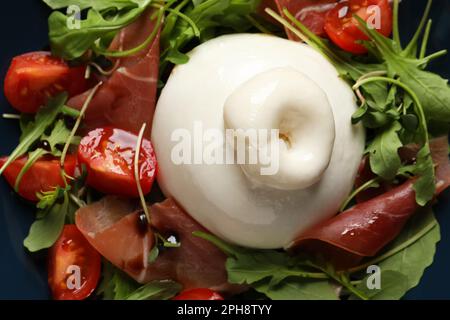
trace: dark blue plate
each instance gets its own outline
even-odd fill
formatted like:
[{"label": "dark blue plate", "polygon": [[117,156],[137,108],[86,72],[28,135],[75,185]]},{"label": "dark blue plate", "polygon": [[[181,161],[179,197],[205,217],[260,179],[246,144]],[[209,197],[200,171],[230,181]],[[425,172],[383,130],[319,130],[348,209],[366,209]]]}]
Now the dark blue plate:
[{"label": "dark blue plate", "polygon": [[[30,225],[34,219],[34,208],[17,197],[3,179],[0,180],[0,299],[49,299],[44,255],[31,255],[23,249],[22,242],[26,236]],[[49,12],[39,0],[22,0],[20,1],[3,1],[0,13],[0,38],[2,42],[0,53],[0,79],[3,88],[3,79],[11,58],[16,55],[45,48],[48,42],[47,33],[47,17]],[[439,204],[434,208],[442,229],[442,239],[438,246],[434,264],[427,269],[420,285],[409,292],[406,298],[413,299],[450,299],[450,278],[448,266],[450,265],[450,192],[448,191],[440,197]],[[430,42],[429,50],[434,51],[450,47],[450,0],[435,0],[432,11],[433,25]],[[407,38],[414,32],[421,15],[425,0],[404,0],[401,6],[401,32]],[[19,132],[17,121],[0,119],[0,155],[9,154],[17,143]],[[448,77],[450,73],[450,58],[445,58],[432,64],[432,70]],[[0,98],[0,113],[13,112],[1,93]]]}]

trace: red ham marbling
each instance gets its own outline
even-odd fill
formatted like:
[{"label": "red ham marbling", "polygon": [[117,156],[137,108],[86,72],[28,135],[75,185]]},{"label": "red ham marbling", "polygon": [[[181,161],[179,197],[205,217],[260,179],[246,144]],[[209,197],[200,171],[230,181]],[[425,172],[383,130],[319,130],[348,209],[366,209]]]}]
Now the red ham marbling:
[{"label": "red ham marbling", "polygon": [[[102,126],[111,126],[137,133],[145,121],[147,125],[146,137],[150,136],[152,122],[156,101],[157,84],[159,60],[159,34],[150,46],[134,55],[119,59],[117,68],[104,82],[89,105],[83,123],[87,131]],[[151,12],[146,12],[136,21],[119,32],[110,46],[110,50],[125,50],[133,48],[143,43],[153,30],[156,21],[150,19]],[[69,100],[68,105],[80,109],[89,93],[87,92]]]},{"label": "red ham marbling", "polygon": [[[228,284],[225,266],[226,256],[216,247],[207,241],[192,235],[192,231],[207,231],[188,215],[172,200],[168,199],[161,203],[150,206],[152,229],[143,230],[139,225],[139,216],[130,202],[111,196],[107,196],[98,202],[80,209],[76,215],[76,225],[89,241],[105,258],[139,282],[144,283],[154,280],[171,279],[180,282],[185,289],[198,288],[208,288],[222,292],[237,292],[241,287]],[[154,230],[166,237],[175,236],[182,245],[178,248],[163,248],[154,263],[148,263],[148,254],[154,243]]]},{"label": "red ham marbling", "polygon": [[[289,21],[283,12],[284,7],[285,8],[311,31],[320,36],[325,36],[324,26],[326,13],[336,5],[339,1],[335,0],[275,0],[279,12],[285,19]],[[285,29],[289,39],[297,41],[301,40],[290,31]]]},{"label": "red ham marbling", "polygon": [[[419,208],[415,200],[415,192],[413,188],[414,180],[409,180],[390,190],[367,201],[358,204],[331,219],[322,222],[304,233],[295,240],[291,248],[296,251],[304,247],[308,250],[321,250],[334,261],[339,260],[339,265],[346,265],[358,262],[362,257],[373,256],[398,235],[407,221]],[[432,141],[431,145],[433,160],[436,165],[436,195],[441,192],[450,185],[450,168],[448,156],[448,144],[446,136]]]}]

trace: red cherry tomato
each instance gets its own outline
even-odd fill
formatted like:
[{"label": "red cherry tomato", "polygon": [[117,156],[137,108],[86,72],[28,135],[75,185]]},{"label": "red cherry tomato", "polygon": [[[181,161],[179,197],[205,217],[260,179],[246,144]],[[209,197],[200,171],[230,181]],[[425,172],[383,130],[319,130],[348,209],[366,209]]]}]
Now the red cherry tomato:
[{"label": "red cherry tomato", "polygon": [[101,256],[89,243],[75,225],[65,225],[62,234],[54,245],[50,248],[49,253],[48,282],[54,299],[59,300],[81,300],[87,298],[95,289],[100,278],[101,264]]},{"label": "red cherry tomato", "polygon": [[[138,138],[135,134],[119,129],[108,127],[96,129],[90,132],[82,139],[78,149],[78,160],[80,165],[86,165],[87,171],[87,184],[101,192],[108,194],[135,197],[139,196],[134,174],[134,160],[136,147]],[[145,195],[150,192],[155,176],[157,168],[157,164],[155,154],[151,143],[148,139],[143,139],[141,146],[139,158],[139,181]]]},{"label": "red cherry tomato", "polygon": [[324,28],[329,38],[338,46],[344,50],[356,54],[362,54],[367,52],[367,49],[355,41],[364,40],[368,40],[367,35],[359,29],[359,23],[352,15],[358,16],[368,23],[380,33],[387,36],[392,32],[392,10],[387,0],[350,0],[340,3],[327,13]]},{"label": "red cherry tomato", "polygon": [[205,288],[197,288],[195,289],[185,290],[175,297],[174,296],[173,300],[224,300],[224,298],[218,293],[212,290]]},{"label": "red cherry tomato", "polygon": [[[61,175],[60,164],[60,159],[52,157],[43,157],[35,162],[24,175],[21,180],[18,191],[19,195],[28,200],[34,202],[38,201],[37,193],[54,190],[53,189],[57,186],[65,187],[65,183]],[[10,164],[3,173],[3,175],[9,184],[13,187],[15,186],[16,179],[27,160],[27,157],[21,157]],[[76,157],[72,155],[68,155],[65,160],[64,170],[68,175],[73,176],[76,166]],[[0,168],[7,161],[7,157],[0,158]]]},{"label": "red cherry tomato", "polygon": [[85,71],[85,67],[77,67],[71,68],[61,59],[51,56],[49,52],[31,52],[13,58],[4,82],[4,92],[7,99],[14,108],[21,112],[28,113],[36,113],[40,106],[45,104],[49,97],[53,96],[66,90],[71,97],[88,89],[88,81],[84,78]]}]

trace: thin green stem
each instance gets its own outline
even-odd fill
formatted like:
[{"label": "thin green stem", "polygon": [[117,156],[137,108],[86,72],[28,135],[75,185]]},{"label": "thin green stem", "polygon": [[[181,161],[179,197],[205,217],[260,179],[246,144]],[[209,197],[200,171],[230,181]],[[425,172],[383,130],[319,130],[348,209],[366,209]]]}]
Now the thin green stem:
[{"label": "thin green stem", "polygon": [[88,64],[86,67],[84,77],[86,79],[90,79],[91,75],[91,68],[92,70],[91,64]]},{"label": "thin green stem", "polygon": [[310,41],[308,37],[295,28],[287,21],[270,8],[266,8],[265,11],[268,14],[276,20],[286,28],[295,34],[298,38],[312,46],[316,47],[317,45],[311,41]]},{"label": "thin green stem", "polygon": [[290,270],[285,270],[284,273],[286,273],[290,275],[291,276],[295,276],[303,278],[320,279],[328,279],[330,278],[326,273],[322,272],[309,272]]},{"label": "thin green stem", "polygon": [[115,61],[114,65],[110,70],[106,70],[101,67],[101,66],[94,62],[90,62],[89,65],[89,67],[93,67],[101,74],[105,76],[110,76],[118,67],[120,63],[120,59],[115,59]]},{"label": "thin green stem", "polygon": [[31,153],[26,162],[25,165],[24,165],[16,178],[14,188],[15,192],[19,192],[19,189],[20,183],[22,179],[25,174],[34,163],[45,154],[48,152],[43,149],[37,149],[37,150]]},{"label": "thin green stem", "polygon": [[64,105],[61,110],[61,112],[65,115],[75,118],[78,118],[80,114],[80,111],[76,109],[69,107],[65,105]]},{"label": "thin green stem", "polygon": [[[64,168],[64,164],[67,153],[69,148],[72,143],[72,141],[80,125],[86,111],[89,105],[92,100],[98,89],[103,83],[99,82],[91,91],[85,101],[81,109],[77,119],[73,128],[65,144],[61,155],[60,164],[61,168]],[[63,178],[65,181],[66,177],[64,171],[63,174]]]},{"label": "thin green stem", "polygon": [[264,26],[256,19],[254,18],[249,14],[247,15],[246,16],[247,20],[257,29],[261,32],[265,34],[267,34],[271,35],[273,33]]},{"label": "thin green stem", "polygon": [[21,116],[18,114],[12,114],[4,113],[2,116],[2,118],[7,119],[20,120]]},{"label": "thin green stem", "polygon": [[416,47],[420,34],[421,34],[429,15],[432,3],[432,0],[428,0],[423,16],[416,31],[414,35],[404,52],[407,55],[411,54],[414,49]]},{"label": "thin green stem", "polygon": [[340,273],[333,271],[328,270],[328,269],[316,264],[312,263],[310,263],[311,268],[312,267],[320,270],[330,278],[334,280],[338,283],[340,284],[352,293],[358,297],[363,300],[368,300],[368,297],[367,297],[362,293],[357,290],[346,276],[347,272],[345,273]]},{"label": "thin green stem", "polygon": [[164,11],[162,7],[158,12],[156,19],[156,23],[150,35],[144,42],[137,46],[133,48],[126,50],[119,50],[115,51],[105,50],[101,48],[97,45],[95,46],[94,51],[98,54],[110,57],[118,58],[130,56],[135,54],[141,51],[151,44],[156,37],[159,31],[159,29],[162,23]]},{"label": "thin green stem", "polygon": [[350,194],[350,195],[342,205],[339,210],[341,212],[345,210],[350,202],[361,192],[371,187],[373,187],[377,186],[380,180],[379,176],[368,181],[359,187]]},{"label": "thin green stem", "polygon": [[443,56],[447,54],[448,51],[445,49],[443,50],[441,50],[427,56],[422,59],[423,63],[427,63],[431,61],[432,60],[436,59]]},{"label": "thin green stem", "polygon": [[72,193],[69,193],[70,200],[71,200],[80,208],[81,208],[85,206],[87,205],[82,200],[77,197]]},{"label": "thin green stem", "polygon": [[[169,34],[170,36],[170,34],[175,26],[176,18],[176,17],[173,11],[166,17],[164,27],[161,32],[161,39],[162,45],[163,47],[167,46],[167,44],[163,42]],[[175,11],[179,11],[184,8],[187,4],[189,4],[191,0],[184,0],[178,4],[175,8],[172,9]],[[169,3],[165,4],[168,8]],[[163,54],[160,55],[163,56]]]},{"label": "thin green stem", "polygon": [[437,226],[437,222],[438,221],[434,220],[421,230],[412,237],[398,246],[371,260],[361,265],[348,269],[347,272],[352,273],[358,272],[367,269],[370,265],[375,265],[389,258],[410,246],[420,239]]},{"label": "thin green stem", "polygon": [[141,148],[142,143],[144,134],[146,127],[146,123],[143,123],[143,124],[139,133],[139,134],[135,150],[134,161],[134,176],[137,187],[138,192],[142,208],[146,216],[148,224],[152,223],[151,222],[151,219],[149,211],[147,206],[146,203],[141,184],[140,180],[139,169],[139,160]]},{"label": "thin green stem", "polygon": [[399,16],[398,12],[399,10],[399,0],[394,0],[393,5],[393,39],[397,44],[401,51],[401,42],[400,38],[398,18]]},{"label": "thin green stem", "polygon": [[432,24],[432,20],[430,19],[429,19],[425,29],[424,35],[422,39],[421,47],[419,55],[419,59],[423,59],[425,56],[428,42]]},{"label": "thin green stem", "polygon": [[425,114],[421,103],[414,91],[402,82],[398,80],[386,77],[370,77],[372,78],[367,78],[360,81],[357,81],[353,87],[353,91],[365,84],[378,81],[390,83],[396,85],[404,90],[412,99],[416,108],[416,113],[418,114],[422,127],[425,140],[425,144],[427,144],[428,146],[429,138],[427,124]]},{"label": "thin green stem", "polygon": [[[345,62],[331,50],[321,41],[315,38],[314,34],[294,17],[285,7],[283,12],[286,16],[295,26],[301,30],[301,32],[295,28],[288,22],[278,15],[271,15],[275,18],[296,35],[305,42],[311,46],[315,47],[321,50],[326,53],[329,58],[334,59],[334,61],[345,63]],[[266,9],[267,12],[271,11],[274,13],[271,9]]]},{"label": "thin green stem", "polygon": [[154,7],[161,9],[163,9],[179,17],[184,20],[189,24],[193,31],[195,36],[198,37],[200,37],[200,31],[195,22],[189,17],[178,10],[170,8],[165,8],[162,6],[158,5],[154,5]]}]

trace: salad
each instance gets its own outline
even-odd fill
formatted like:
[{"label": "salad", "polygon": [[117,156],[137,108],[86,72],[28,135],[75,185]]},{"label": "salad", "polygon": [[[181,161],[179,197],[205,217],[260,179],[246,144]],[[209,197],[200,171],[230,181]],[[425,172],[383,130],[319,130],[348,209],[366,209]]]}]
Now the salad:
[{"label": "salad", "polygon": [[52,11],[48,18],[50,51],[28,52],[12,59],[4,81],[4,95],[17,113],[2,116],[17,122],[22,132],[15,150],[0,159],[0,174],[21,198],[36,208],[36,218],[22,244],[29,253],[45,252],[48,263],[48,282],[54,300],[108,299],[127,300],[319,299],[334,300],[399,299],[419,283],[426,268],[431,265],[441,233],[432,207],[450,183],[449,143],[450,121],[450,89],[445,78],[426,70],[432,61],[445,55],[447,50],[429,53],[426,46],[433,24],[428,18],[432,2],[428,0],[416,32],[407,44],[400,40],[398,0],[42,0]]}]

